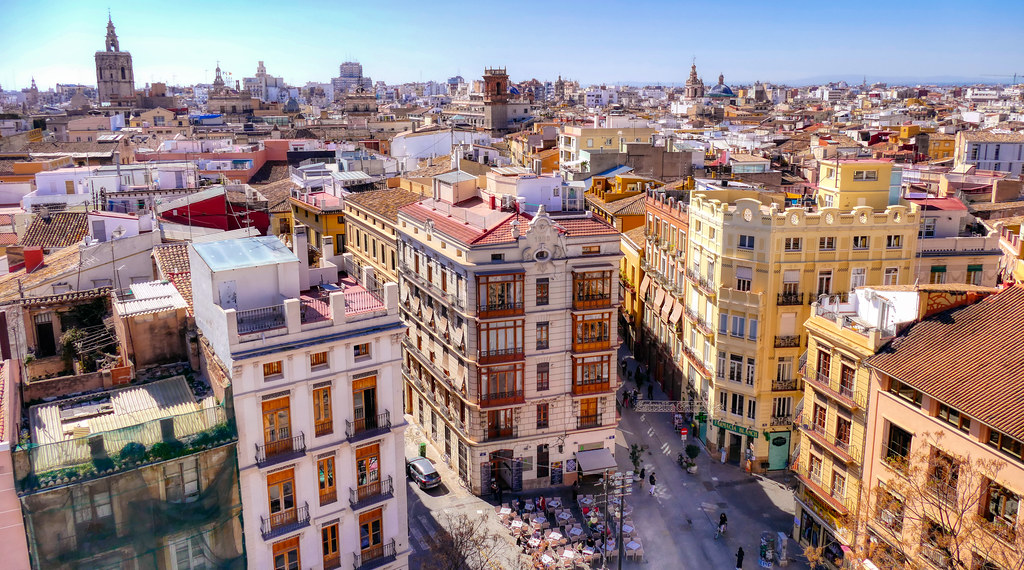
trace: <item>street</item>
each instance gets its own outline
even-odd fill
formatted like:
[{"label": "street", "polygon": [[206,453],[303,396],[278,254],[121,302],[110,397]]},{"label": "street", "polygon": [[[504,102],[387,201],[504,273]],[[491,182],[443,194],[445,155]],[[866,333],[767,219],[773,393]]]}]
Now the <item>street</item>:
[{"label": "street", "polygon": [[[621,471],[631,470],[629,447],[633,442],[647,446],[642,462],[647,474],[655,471],[657,482],[654,495],[649,495],[647,482],[636,484],[629,500],[645,549],[645,562],[624,561],[623,566],[674,568],[686,570],[735,569],[735,553],[740,546],[746,552],[744,568],[756,568],[761,534],[765,531],[790,533],[793,524],[794,508],[790,475],[783,473],[770,478],[748,474],[736,465],[720,463],[704,450],[697,459],[697,474],[686,473],[675,461],[685,445],[672,427],[671,414],[639,413],[624,407],[615,442],[615,457]],[[445,512],[463,512],[470,515],[485,514],[495,532],[508,539],[509,548],[490,566],[494,568],[514,568],[518,553],[510,536],[493,515],[494,502],[473,496],[459,484],[456,474],[440,461],[440,453],[428,443],[428,455],[442,475],[443,485],[427,492],[408,484],[410,539],[414,552],[410,562],[413,569],[428,568],[430,561],[430,536]],[[794,540],[787,539],[788,568],[799,570],[808,568]],[[417,454],[417,445],[426,440],[414,425],[406,433],[406,453],[409,458]],[[723,511],[728,515],[728,529],[724,537],[714,540],[718,517]],[[568,488],[543,493],[568,495]],[[627,382],[619,391],[633,389],[632,382]],[[656,387],[654,398],[665,398]],[[505,493],[505,502],[518,494]],[[523,496],[536,496],[539,492],[525,492]],[[630,371],[637,364],[629,357]],[[620,357],[629,353],[622,348]]]}]

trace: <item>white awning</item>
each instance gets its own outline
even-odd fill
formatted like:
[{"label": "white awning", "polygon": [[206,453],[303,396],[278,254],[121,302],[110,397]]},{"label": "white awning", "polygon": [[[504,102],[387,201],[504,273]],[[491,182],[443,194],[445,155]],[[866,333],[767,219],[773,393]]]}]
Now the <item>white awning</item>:
[{"label": "white awning", "polygon": [[613,470],[618,467],[610,450],[603,448],[594,450],[580,451],[575,453],[579,472],[584,475],[599,474],[603,473],[607,470]]}]

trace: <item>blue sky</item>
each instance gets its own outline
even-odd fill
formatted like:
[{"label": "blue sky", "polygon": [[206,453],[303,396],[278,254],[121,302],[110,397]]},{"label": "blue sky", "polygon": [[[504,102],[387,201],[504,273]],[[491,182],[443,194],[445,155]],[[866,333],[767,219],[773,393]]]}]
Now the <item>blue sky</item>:
[{"label": "blue sky", "polygon": [[133,54],[137,88],[154,81],[185,84],[212,80],[217,60],[238,79],[254,74],[258,59],[264,61],[268,72],[298,85],[336,76],[340,62],[352,59],[363,63],[365,75],[391,83],[438,80],[459,74],[468,79],[479,78],[485,66],[506,66],[513,80],[571,78],[585,83],[648,82],[682,83],[686,79],[693,56],[706,83],[714,83],[720,71],[732,83],[753,81],[796,82],[809,78],[973,77],[1024,72],[1024,48],[1018,24],[1024,20],[1024,1],[993,0],[977,5],[954,0],[826,2],[818,0],[733,0],[726,2],[680,0],[576,1],[439,1],[369,0],[336,2],[225,0],[159,2],[147,1],[0,0],[0,15],[6,24],[0,38],[0,83],[5,89],[25,87],[33,75],[44,90],[58,82],[95,84],[93,53],[103,48],[108,4],[123,48]]}]

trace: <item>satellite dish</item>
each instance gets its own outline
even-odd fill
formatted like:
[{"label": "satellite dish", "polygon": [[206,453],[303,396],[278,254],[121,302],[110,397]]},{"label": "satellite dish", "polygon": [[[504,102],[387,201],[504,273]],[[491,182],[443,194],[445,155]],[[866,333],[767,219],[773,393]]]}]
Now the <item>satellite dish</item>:
[{"label": "satellite dish", "polygon": [[124,227],[119,225],[112,233],[112,237],[113,239],[117,239],[123,236],[126,231]]}]

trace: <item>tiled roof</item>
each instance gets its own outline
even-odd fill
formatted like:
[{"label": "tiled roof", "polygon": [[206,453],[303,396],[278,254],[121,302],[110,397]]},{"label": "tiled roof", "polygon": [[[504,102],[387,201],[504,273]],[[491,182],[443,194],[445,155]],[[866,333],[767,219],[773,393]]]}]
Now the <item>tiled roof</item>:
[{"label": "tiled roof", "polygon": [[557,217],[552,217],[554,222],[567,236],[574,237],[619,234],[618,230],[603,220],[596,217],[592,218],[583,218],[561,219]]},{"label": "tiled roof", "polygon": [[69,246],[81,241],[88,232],[87,214],[83,212],[56,212],[54,213],[37,215],[26,230],[20,245],[25,246],[38,246],[49,249],[61,248]]},{"label": "tiled roof", "polygon": [[402,189],[395,189],[377,190],[364,192],[352,193],[346,197],[347,203],[355,204],[364,209],[393,222],[397,221],[397,213],[400,208],[417,202],[424,198],[419,194]]},{"label": "tiled roof", "polygon": [[187,304],[189,313],[193,313],[193,301],[188,244],[183,242],[182,243],[164,244],[154,247],[152,254],[159,274],[173,284]]},{"label": "tiled roof", "polygon": [[513,228],[512,221],[516,219],[521,235],[525,235],[529,228],[529,222],[533,217],[527,214],[515,214],[509,216],[503,221],[480,237],[473,241],[473,245],[484,245],[504,243],[513,241],[512,230]]},{"label": "tiled roof", "polygon": [[43,266],[36,269],[32,273],[27,273],[24,268],[14,272],[0,275],[0,304],[18,299],[21,290],[30,291],[71,272],[77,268],[80,262],[79,248],[76,244],[64,248],[44,256]]},{"label": "tiled roof", "polygon": [[1011,133],[1000,133],[988,131],[963,131],[959,134],[963,136],[963,140],[970,142],[1014,142],[1019,143],[1024,142],[1024,133],[1017,132]]},{"label": "tiled roof", "polygon": [[633,244],[636,248],[640,250],[644,249],[646,241],[645,232],[645,227],[641,225],[623,233],[623,237]]},{"label": "tiled roof", "polygon": [[250,185],[274,183],[289,178],[289,166],[287,161],[266,161],[262,167],[255,172],[249,180]]},{"label": "tiled roof", "polygon": [[445,156],[435,157],[422,161],[426,164],[421,164],[420,167],[405,174],[405,178],[427,178],[448,172],[452,170],[450,156],[446,155]]},{"label": "tiled roof", "polygon": [[644,198],[644,194],[618,200],[609,204],[609,209],[611,209],[615,215],[621,216],[634,215],[645,215],[646,209]]},{"label": "tiled roof", "polygon": [[285,213],[290,211],[289,198],[293,189],[297,189],[301,187],[293,182],[290,178],[287,177],[268,184],[254,185],[252,186],[268,200],[268,209],[270,213]]},{"label": "tiled roof", "polygon": [[882,348],[877,355],[867,360],[870,365],[930,395],[971,417],[1017,439],[1024,440],[1024,357],[1024,343],[1019,341],[1024,333],[1024,286],[1017,285],[973,304],[954,308],[932,316],[910,326]]},{"label": "tiled roof", "polygon": [[400,207],[399,211],[421,222],[431,220],[438,231],[465,244],[470,244],[484,233],[481,229],[473,226],[466,222],[456,220],[444,214],[424,207],[418,203]]},{"label": "tiled roof", "polygon": [[16,244],[18,241],[18,237],[16,233],[10,232],[2,232],[0,235],[0,246],[8,246]]}]

